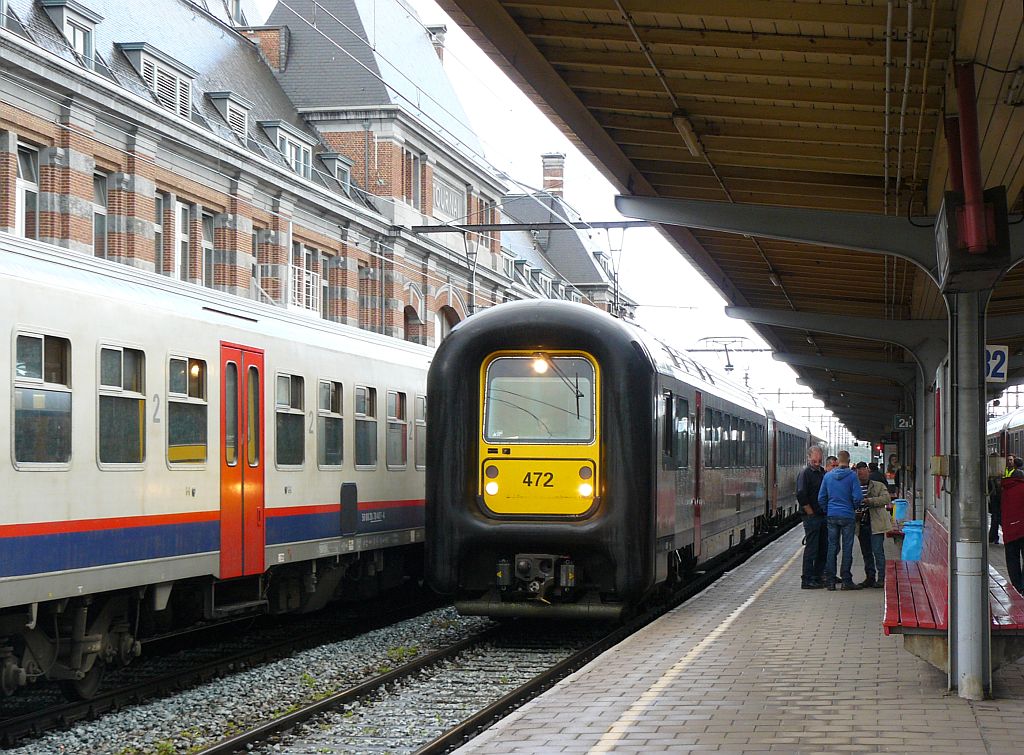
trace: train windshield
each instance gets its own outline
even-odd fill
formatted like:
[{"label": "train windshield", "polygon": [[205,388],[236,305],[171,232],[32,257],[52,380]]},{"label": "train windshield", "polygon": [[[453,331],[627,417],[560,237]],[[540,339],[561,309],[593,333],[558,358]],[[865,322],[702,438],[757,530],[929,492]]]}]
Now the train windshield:
[{"label": "train windshield", "polygon": [[593,364],[583,357],[536,354],[529,357],[503,357],[496,359],[488,366],[485,402],[485,440],[491,443],[591,443],[595,436],[595,399],[594,394],[595,372]]}]

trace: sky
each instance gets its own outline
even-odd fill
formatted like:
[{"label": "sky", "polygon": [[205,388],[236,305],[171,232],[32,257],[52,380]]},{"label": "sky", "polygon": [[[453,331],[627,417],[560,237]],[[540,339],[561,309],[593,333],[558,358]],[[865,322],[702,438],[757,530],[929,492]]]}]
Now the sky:
[{"label": "sky", "polygon": [[[614,209],[615,190],[608,181],[432,0],[405,0],[426,24],[446,24],[444,67],[491,164],[525,186],[538,188],[542,185],[541,153],[561,152],[566,154],[564,199],[588,221],[623,219]],[[607,249],[618,266],[621,289],[640,304],[635,317],[643,327],[679,348],[690,349],[706,347],[701,338],[747,338],[738,346],[763,349],[767,346],[746,323],[725,316],[725,301],[655,229],[632,229],[624,231],[596,231],[598,243]],[[802,407],[823,405],[795,383],[796,373],[764,352],[731,352],[732,378],[742,383],[748,377],[751,390],[774,392],[767,400],[798,411]],[[720,369],[726,365],[723,353],[695,353],[698,360]],[[255,0],[268,15],[276,0]],[[522,190],[513,184],[511,191]],[[388,2],[394,0],[362,0]]]}]

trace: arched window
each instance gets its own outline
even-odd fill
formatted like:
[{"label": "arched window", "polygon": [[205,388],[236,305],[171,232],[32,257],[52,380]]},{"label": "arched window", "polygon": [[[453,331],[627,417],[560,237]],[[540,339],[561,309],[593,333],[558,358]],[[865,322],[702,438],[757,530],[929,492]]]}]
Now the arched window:
[{"label": "arched window", "polygon": [[460,317],[454,308],[446,305],[441,307],[435,315],[435,339],[436,343],[440,343],[451,331],[454,326],[460,321]]},{"label": "arched window", "polygon": [[425,342],[423,322],[421,321],[415,308],[408,305],[404,309],[403,320],[404,332],[404,339],[408,341],[421,344]]}]

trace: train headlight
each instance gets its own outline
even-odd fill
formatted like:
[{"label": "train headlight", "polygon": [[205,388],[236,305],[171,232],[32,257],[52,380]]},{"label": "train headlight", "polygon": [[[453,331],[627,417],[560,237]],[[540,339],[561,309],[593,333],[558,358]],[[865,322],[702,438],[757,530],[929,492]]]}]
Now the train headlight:
[{"label": "train headlight", "polygon": [[547,372],[549,367],[547,358],[542,354],[538,353],[534,355],[534,359],[532,363],[532,367],[535,373],[539,374],[543,374]]},{"label": "train headlight", "polygon": [[579,494],[584,497],[590,497],[593,493],[593,487],[590,483],[584,482],[579,485],[578,490]]},{"label": "train headlight", "polygon": [[497,494],[499,488],[498,483],[492,480],[486,483],[485,488],[485,492],[489,495],[493,496],[493,495]]}]

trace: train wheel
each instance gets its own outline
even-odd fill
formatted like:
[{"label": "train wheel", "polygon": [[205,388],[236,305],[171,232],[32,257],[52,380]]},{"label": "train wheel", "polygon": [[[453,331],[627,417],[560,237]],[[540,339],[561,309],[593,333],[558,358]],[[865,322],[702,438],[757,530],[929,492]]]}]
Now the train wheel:
[{"label": "train wheel", "polygon": [[102,661],[96,660],[91,668],[81,680],[61,680],[59,684],[64,696],[70,700],[90,700],[96,695],[102,683],[106,669],[106,664]]}]

